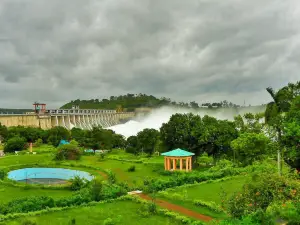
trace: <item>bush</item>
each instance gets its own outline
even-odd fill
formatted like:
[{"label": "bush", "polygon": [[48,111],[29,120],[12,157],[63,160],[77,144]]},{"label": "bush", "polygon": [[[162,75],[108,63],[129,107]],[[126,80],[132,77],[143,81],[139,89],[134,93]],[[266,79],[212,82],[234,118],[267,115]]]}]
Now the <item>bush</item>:
[{"label": "bush", "polygon": [[0,180],[4,180],[4,178],[5,178],[7,174],[5,170],[1,169],[0,170]]},{"label": "bush", "polygon": [[58,150],[55,156],[55,159],[58,160],[79,160],[82,154],[78,147],[75,145],[70,144],[66,144],[58,147]]},{"label": "bush", "polygon": [[76,191],[81,189],[85,187],[87,183],[87,179],[86,181],[85,179],[78,176],[73,177],[75,178],[70,179],[71,184],[70,187],[71,190]]},{"label": "bush", "polygon": [[108,182],[111,184],[115,184],[116,182],[116,177],[115,173],[114,173],[110,170],[107,171],[108,177]]},{"label": "bush", "polygon": [[25,147],[29,147],[25,144],[27,144],[25,138],[23,138],[16,136],[17,137],[10,138],[7,142],[4,147],[4,152],[8,152],[21,151],[25,149],[27,148]]},{"label": "bush", "polygon": [[22,225],[37,225],[37,222],[33,220],[27,219],[25,219],[22,223]]},{"label": "bush", "polygon": [[113,219],[112,218],[108,218],[104,220],[103,225],[114,225],[115,223]]},{"label": "bush", "polygon": [[134,165],[130,166],[127,170],[129,172],[134,172],[135,170],[135,166]]},{"label": "bush", "polygon": [[300,185],[295,181],[276,174],[261,174],[253,176],[252,182],[244,186],[242,191],[231,196],[227,203],[227,208],[231,215],[236,218],[240,218],[247,215],[251,213],[255,213],[261,211],[265,212],[268,207],[273,203],[277,201],[283,202],[296,199],[297,193],[300,193]]},{"label": "bush", "polygon": [[41,196],[39,197],[29,197],[18,199],[12,200],[12,201],[5,204],[2,204],[0,208],[0,214],[17,213],[26,213],[32,211],[36,211],[48,208],[55,207],[55,203],[53,199],[53,198],[45,196]]},{"label": "bush", "polygon": [[43,143],[43,140],[39,138],[34,144],[36,147],[40,147]]},{"label": "bush", "polygon": [[91,183],[90,187],[90,191],[92,200],[96,201],[100,201],[102,198],[103,197],[102,194],[103,187],[102,182],[101,180],[94,179]]}]

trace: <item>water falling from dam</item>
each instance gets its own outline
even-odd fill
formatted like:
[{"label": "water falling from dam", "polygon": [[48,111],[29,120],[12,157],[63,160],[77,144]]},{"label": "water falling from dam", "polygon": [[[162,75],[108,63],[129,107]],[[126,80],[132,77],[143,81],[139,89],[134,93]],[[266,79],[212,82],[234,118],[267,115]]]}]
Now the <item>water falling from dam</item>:
[{"label": "water falling from dam", "polygon": [[265,106],[254,106],[252,107],[229,108],[209,109],[204,108],[196,109],[187,109],[181,108],[163,107],[156,109],[154,109],[151,113],[144,117],[136,118],[135,120],[131,120],[123,124],[112,126],[108,128],[114,131],[119,134],[123,135],[126,139],[130,136],[135,135],[139,132],[146,128],[151,128],[159,130],[163,123],[168,122],[170,118],[173,114],[180,113],[191,113],[199,115],[202,117],[206,115],[212,116],[218,119],[226,120],[233,120],[235,115],[243,115],[246,113],[259,113],[265,111]]}]

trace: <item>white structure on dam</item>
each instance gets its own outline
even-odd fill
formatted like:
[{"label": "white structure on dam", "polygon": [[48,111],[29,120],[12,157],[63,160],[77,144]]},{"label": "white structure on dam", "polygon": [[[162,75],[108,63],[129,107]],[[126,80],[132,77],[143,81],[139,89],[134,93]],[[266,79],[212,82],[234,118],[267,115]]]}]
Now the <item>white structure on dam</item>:
[{"label": "white structure on dam", "polygon": [[51,115],[51,127],[57,126],[61,126],[71,130],[74,126],[75,127],[83,129],[91,129],[96,126],[100,126],[104,128],[110,127],[121,123],[126,120],[133,118],[136,114],[133,112],[116,112],[116,110],[105,110],[83,109],[60,109],[56,110],[46,110],[45,115]]}]

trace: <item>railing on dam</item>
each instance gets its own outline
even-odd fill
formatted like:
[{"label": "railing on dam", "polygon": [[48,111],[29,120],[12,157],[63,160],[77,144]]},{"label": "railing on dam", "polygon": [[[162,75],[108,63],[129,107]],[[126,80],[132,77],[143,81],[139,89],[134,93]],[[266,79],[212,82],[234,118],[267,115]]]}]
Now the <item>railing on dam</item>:
[{"label": "railing on dam", "polygon": [[85,114],[114,114],[118,112],[115,110],[106,110],[88,109],[49,109],[51,110],[46,110],[46,114],[76,114],[80,115]]}]

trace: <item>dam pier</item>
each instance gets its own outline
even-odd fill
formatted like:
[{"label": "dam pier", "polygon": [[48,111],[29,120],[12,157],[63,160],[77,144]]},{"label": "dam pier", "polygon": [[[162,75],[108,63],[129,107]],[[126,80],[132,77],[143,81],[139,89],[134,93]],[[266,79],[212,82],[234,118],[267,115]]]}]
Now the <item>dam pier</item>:
[{"label": "dam pier", "polygon": [[99,126],[106,128],[119,124],[123,123],[135,117],[137,113],[133,112],[119,112],[116,110],[109,110],[87,109],[80,109],[76,108],[72,109],[59,109],[47,110],[45,104],[34,103],[35,108],[34,112],[27,112],[23,114],[0,114],[0,123],[8,127],[14,126],[37,127],[44,129],[49,129],[53,127],[59,126],[64,127],[69,130],[75,127],[82,129],[92,129],[92,127]]}]

